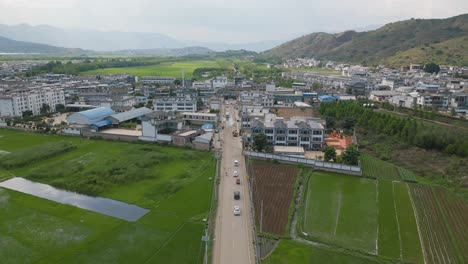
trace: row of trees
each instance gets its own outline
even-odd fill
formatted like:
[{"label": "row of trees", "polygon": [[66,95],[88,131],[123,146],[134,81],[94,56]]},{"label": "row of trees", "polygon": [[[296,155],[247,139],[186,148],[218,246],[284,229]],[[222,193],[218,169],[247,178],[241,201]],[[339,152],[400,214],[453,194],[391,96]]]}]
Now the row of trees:
[{"label": "row of trees", "polygon": [[390,136],[409,144],[426,149],[433,149],[464,157],[468,156],[468,133],[462,129],[429,124],[414,119],[409,117],[401,117],[381,112],[376,112],[371,109],[365,108],[358,102],[334,102],[332,103],[321,104],[319,111],[326,120],[337,123],[346,120],[373,133],[378,133]]}]

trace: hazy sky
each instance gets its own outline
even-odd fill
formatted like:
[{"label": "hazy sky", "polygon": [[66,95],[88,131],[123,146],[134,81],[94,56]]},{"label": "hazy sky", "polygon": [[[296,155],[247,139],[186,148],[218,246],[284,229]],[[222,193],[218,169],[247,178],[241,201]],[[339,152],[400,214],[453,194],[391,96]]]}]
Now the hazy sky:
[{"label": "hazy sky", "polygon": [[375,25],[411,18],[444,18],[468,12],[468,0],[303,0],[132,0],[128,1],[122,0],[0,0],[0,23],[9,25],[23,23],[35,25],[46,24],[59,27],[122,31],[154,32],[163,33],[175,38],[211,42],[221,41],[234,43],[267,40],[284,40],[301,35],[318,31],[339,31]]}]

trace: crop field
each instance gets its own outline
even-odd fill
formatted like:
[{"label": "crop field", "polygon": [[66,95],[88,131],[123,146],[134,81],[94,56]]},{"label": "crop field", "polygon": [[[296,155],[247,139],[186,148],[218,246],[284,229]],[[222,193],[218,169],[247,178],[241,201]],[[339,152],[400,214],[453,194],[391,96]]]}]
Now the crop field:
[{"label": "crop field", "polygon": [[391,163],[377,159],[368,154],[363,154],[361,159],[362,163],[363,176],[373,178],[392,180],[401,180],[396,166]]},{"label": "crop field", "polygon": [[378,201],[379,205],[378,218],[378,255],[408,261],[414,263],[424,263],[416,222],[409,195],[407,183],[378,180]]},{"label": "crop field", "polygon": [[376,253],[377,221],[376,182],[373,180],[331,173],[319,172],[314,172],[309,180],[309,184],[304,209],[303,224],[302,228],[311,238],[336,244],[341,246],[360,250],[372,253]]},{"label": "crop field", "polygon": [[349,254],[343,252],[331,250],[309,245],[294,241],[288,240],[281,240],[279,244],[276,248],[262,263],[267,264],[293,264],[316,263],[335,263],[358,264],[380,263],[374,258],[366,258]]},{"label": "crop field", "polygon": [[468,263],[468,254],[467,250],[468,235],[466,229],[466,224],[468,220],[468,203],[464,200],[454,195],[439,187],[433,187],[421,185],[412,185],[411,189],[413,200],[417,209],[418,222],[421,232],[426,261],[429,263]]},{"label": "crop field", "polygon": [[202,60],[200,61],[169,62],[164,62],[160,64],[156,65],[145,66],[137,67],[115,68],[107,68],[83,72],[82,71],[81,75],[106,75],[126,73],[139,76],[166,76],[170,77],[181,78],[181,69],[184,69],[186,79],[191,79],[194,70],[198,68],[224,68],[225,64],[223,63],[219,63],[214,60]]},{"label": "crop field", "polygon": [[289,218],[289,209],[293,198],[295,178],[300,169],[292,165],[276,164],[258,161],[253,161],[250,170],[254,178],[253,198],[257,223],[259,224],[263,209],[263,215],[262,232],[278,235],[285,235],[287,225]]},{"label": "crop field", "polygon": [[[0,150],[12,153],[0,156],[0,160],[17,152],[27,153],[28,149],[53,153],[52,155],[32,159],[21,165],[10,169],[0,168],[0,175],[14,175],[68,190],[90,195],[109,198],[133,204],[151,210],[136,222],[130,222],[6,189],[0,187],[0,258],[2,263],[202,263],[204,246],[201,240],[205,227],[203,220],[208,214],[213,183],[214,169],[214,159],[210,153],[198,151],[144,144],[88,140],[80,138],[36,134],[0,129]],[[53,142],[75,147],[65,152],[56,153]],[[187,200],[191,201],[190,206],[185,205]]]}]

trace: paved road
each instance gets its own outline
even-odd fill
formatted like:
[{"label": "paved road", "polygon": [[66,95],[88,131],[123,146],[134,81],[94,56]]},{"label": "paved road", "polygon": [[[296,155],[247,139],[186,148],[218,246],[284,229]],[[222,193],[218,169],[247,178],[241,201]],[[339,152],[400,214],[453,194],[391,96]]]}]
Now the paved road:
[{"label": "paved road", "polygon": [[[222,156],[221,164],[218,206],[216,222],[213,255],[213,263],[218,264],[246,264],[255,264],[254,253],[254,247],[252,237],[252,230],[251,215],[249,201],[249,194],[246,176],[246,169],[242,153],[241,138],[232,136],[232,131],[237,130],[240,123],[236,122],[238,116],[232,104],[230,105],[225,104],[220,115],[223,119],[224,111],[229,111],[231,117],[223,123],[225,128],[221,130]],[[241,209],[241,216],[234,216],[233,211],[234,205],[239,205]],[[238,171],[241,184],[237,185],[233,176],[234,169]],[[234,200],[233,195],[233,191],[240,191],[241,196],[241,200]],[[239,166],[234,167],[234,160],[239,160]]]}]

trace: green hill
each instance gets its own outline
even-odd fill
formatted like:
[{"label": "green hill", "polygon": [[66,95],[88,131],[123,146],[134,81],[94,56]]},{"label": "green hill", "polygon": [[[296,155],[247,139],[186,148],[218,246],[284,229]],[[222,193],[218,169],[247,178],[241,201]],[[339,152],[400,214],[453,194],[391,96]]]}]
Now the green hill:
[{"label": "green hill", "polygon": [[29,53],[54,54],[75,53],[84,51],[80,49],[72,49],[57,47],[49,45],[35,43],[19,41],[14,40],[3,37],[0,36],[0,53]]},{"label": "green hill", "polygon": [[468,36],[452,39],[439,43],[422,45],[402,52],[398,52],[394,55],[384,60],[385,64],[393,67],[397,67],[401,65],[408,65],[412,63],[416,63],[425,64],[431,62],[435,62],[442,65],[459,65],[464,66],[468,65]]},{"label": "green hill", "polygon": [[[306,56],[339,61],[369,64],[380,64],[385,59],[395,55],[399,52],[405,51],[425,45],[433,45],[444,42],[451,39],[463,37],[468,35],[468,14],[462,15],[445,19],[414,19],[390,23],[376,30],[365,32],[361,32],[347,31],[339,34],[315,33],[292,40],[263,53],[266,56],[286,58],[289,57],[302,57]],[[462,54],[453,54],[454,58]],[[456,60],[457,63],[462,63],[462,60]]]}]

